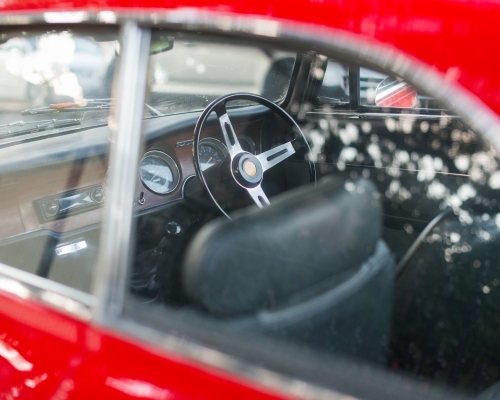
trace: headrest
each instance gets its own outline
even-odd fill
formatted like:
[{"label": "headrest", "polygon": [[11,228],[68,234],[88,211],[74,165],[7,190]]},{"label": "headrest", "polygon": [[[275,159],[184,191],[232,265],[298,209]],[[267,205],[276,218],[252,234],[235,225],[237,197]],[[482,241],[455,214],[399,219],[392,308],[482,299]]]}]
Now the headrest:
[{"label": "headrest", "polygon": [[233,221],[223,218],[211,222],[201,229],[189,246],[183,267],[183,282],[185,290],[192,301],[216,315],[240,315],[282,304],[299,293],[313,290],[339,275],[358,268],[374,251],[381,229],[381,214],[377,191],[372,183],[364,178],[352,181],[331,178],[321,181],[317,186],[307,185],[272,198],[272,205],[262,209],[251,207],[232,214]]}]

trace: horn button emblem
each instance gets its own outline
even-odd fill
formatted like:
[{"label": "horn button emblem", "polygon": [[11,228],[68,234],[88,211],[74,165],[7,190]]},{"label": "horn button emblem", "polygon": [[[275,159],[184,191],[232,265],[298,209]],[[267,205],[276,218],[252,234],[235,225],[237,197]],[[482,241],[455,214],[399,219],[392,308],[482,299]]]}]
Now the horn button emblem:
[{"label": "horn button emblem", "polygon": [[249,153],[239,153],[234,159],[232,163],[232,172],[234,177],[238,183],[242,186],[246,188],[252,188],[258,186],[262,180],[263,176],[263,170],[262,166],[257,158],[253,155]]},{"label": "horn button emblem", "polygon": [[257,173],[257,168],[253,162],[249,160],[245,160],[243,164],[243,169],[246,174],[252,177],[254,177]]}]

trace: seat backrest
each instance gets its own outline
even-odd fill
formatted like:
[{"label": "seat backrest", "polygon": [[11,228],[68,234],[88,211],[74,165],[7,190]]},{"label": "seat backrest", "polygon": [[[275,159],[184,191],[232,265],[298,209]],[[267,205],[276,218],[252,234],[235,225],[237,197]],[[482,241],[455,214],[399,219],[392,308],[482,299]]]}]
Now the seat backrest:
[{"label": "seat backrest", "polygon": [[342,282],[361,268],[362,264],[375,252],[381,229],[381,213],[377,191],[370,181],[362,179],[352,181],[330,178],[316,185],[305,186],[273,198],[271,206],[260,210],[256,207],[243,210],[233,215],[233,220],[221,219],[211,222],[200,231],[188,249],[183,268],[183,281],[186,292],[192,301],[217,316],[240,316],[254,313],[258,310],[280,308],[312,298]]}]

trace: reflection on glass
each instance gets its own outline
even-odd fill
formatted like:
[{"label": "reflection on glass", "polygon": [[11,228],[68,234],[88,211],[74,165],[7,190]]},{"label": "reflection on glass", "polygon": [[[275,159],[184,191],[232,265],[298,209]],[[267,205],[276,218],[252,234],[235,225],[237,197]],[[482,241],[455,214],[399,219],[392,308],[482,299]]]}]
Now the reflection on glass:
[{"label": "reflection on glass", "polygon": [[399,79],[391,77],[389,77],[380,82],[375,91],[375,104],[380,107],[412,108],[417,104],[417,91],[407,83]]},{"label": "reflection on glass", "polygon": [[[8,139],[14,136],[18,137],[39,132],[70,130],[78,125],[90,126],[107,123],[111,82],[116,57],[117,40],[101,40],[96,34],[92,39],[64,31],[27,35],[10,34],[0,46],[0,139],[6,143],[12,143]],[[84,115],[83,111],[89,111],[92,106],[94,111]],[[100,99],[104,99],[98,103],[91,99]]]},{"label": "reflection on glass", "polygon": [[[6,190],[0,190],[0,263],[5,264],[87,293],[91,291],[92,269],[97,257],[100,235],[101,208],[105,195],[102,186],[108,166],[108,148],[106,128],[98,131],[91,128],[107,126],[110,109],[114,106],[110,100],[110,90],[118,47],[118,35],[115,27],[103,27],[88,32],[83,26],[66,31],[53,26],[45,30],[42,26],[31,29],[14,27],[4,30],[0,39],[0,160],[2,164],[0,186],[12,185]],[[71,312],[76,312],[75,303],[44,293],[43,300]],[[7,284],[7,289],[23,296],[24,289]],[[29,385],[37,385],[34,377]]]}]

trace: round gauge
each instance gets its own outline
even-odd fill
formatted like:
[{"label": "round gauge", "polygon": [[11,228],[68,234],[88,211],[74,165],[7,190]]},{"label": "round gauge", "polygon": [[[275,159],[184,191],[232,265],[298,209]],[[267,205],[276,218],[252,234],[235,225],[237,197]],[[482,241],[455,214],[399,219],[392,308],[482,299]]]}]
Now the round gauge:
[{"label": "round gauge", "polygon": [[254,141],[249,137],[245,135],[240,135],[239,137],[238,135],[238,140],[242,149],[247,152],[256,155],[256,147]]},{"label": "round gauge", "polygon": [[212,138],[205,138],[200,142],[199,149],[199,156],[200,166],[203,172],[217,163],[222,162],[228,154],[227,149],[223,143],[216,139]]},{"label": "round gauge", "polygon": [[146,187],[153,192],[159,194],[165,194],[169,193],[175,189],[179,182],[179,171],[177,166],[172,158],[166,154],[160,151],[153,150],[146,153],[142,159],[139,166],[139,171],[141,180]]}]

